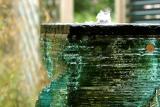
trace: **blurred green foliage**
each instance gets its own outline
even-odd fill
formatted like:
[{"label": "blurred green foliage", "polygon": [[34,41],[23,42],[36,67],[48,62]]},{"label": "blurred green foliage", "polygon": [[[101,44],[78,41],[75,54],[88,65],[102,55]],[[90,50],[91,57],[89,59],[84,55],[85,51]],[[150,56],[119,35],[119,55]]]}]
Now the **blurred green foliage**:
[{"label": "blurred green foliage", "polygon": [[113,19],[114,17],[114,1],[116,0],[87,0],[79,1],[81,0],[76,0],[74,1],[75,17],[75,22],[79,22],[92,21],[96,21],[96,16],[99,11],[107,8],[111,9],[111,14]]},{"label": "blurred green foliage", "polygon": [[15,19],[13,11],[11,11],[13,8],[12,4],[12,0],[0,0],[0,11],[1,9],[0,16],[0,107],[31,107],[31,102],[29,98],[24,91],[21,90],[25,90],[23,88],[27,85],[21,83],[22,79],[22,76],[20,70],[21,69],[20,65],[21,61],[20,60],[20,56],[18,48],[19,47],[18,42],[17,35],[16,23],[16,19]]}]

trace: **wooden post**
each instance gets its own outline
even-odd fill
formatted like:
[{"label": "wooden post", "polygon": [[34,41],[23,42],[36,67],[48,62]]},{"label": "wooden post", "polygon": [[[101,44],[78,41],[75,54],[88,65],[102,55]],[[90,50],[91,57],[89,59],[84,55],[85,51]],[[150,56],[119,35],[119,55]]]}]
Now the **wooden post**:
[{"label": "wooden post", "polygon": [[126,8],[127,0],[115,0],[115,4],[116,16],[116,22],[120,23],[124,23],[127,22],[126,16],[127,10],[126,12],[127,9]]},{"label": "wooden post", "polygon": [[73,22],[73,0],[61,0],[60,7],[60,22],[66,23],[67,22],[68,23]]}]

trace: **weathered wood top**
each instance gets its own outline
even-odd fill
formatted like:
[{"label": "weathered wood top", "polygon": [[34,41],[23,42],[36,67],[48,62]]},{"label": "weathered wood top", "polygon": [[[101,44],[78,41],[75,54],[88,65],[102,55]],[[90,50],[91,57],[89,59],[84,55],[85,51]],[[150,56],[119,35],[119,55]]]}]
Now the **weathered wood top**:
[{"label": "weathered wood top", "polygon": [[41,33],[52,33],[63,34],[67,34],[69,33],[73,35],[106,35],[160,35],[160,24],[126,24],[128,23],[120,24],[109,24],[105,25],[99,24],[64,24],[56,23],[43,23],[45,24],[41,24]]}]

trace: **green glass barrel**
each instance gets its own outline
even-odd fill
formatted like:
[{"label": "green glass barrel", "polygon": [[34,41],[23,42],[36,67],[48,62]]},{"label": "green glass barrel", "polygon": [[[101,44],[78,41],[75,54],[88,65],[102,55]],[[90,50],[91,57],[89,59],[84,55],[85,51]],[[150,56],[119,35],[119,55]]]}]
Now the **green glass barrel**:
[{"label": "green glass barrel", "polygon": [[96,25],[74,24],[42,24],[41,27],[40,48],[43,61],[48,73],[51,83],[42,90],[36,103],[36,107],[159,107],[160,105],[160,36],[160,25],[134,25],[130,24],[108,25]]}]

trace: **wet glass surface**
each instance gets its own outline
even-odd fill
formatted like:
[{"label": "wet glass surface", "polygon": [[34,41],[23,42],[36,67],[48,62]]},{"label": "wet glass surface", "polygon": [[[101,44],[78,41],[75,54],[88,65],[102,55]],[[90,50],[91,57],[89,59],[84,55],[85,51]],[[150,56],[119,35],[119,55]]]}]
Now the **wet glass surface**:
[{"label": "wet glass surface", "polygon": [[160,84],[160,68],[159,64],[160,60],[160,40],[156,37],[159,35],[152,35],[146,38],[145,35],[138,35],[135,37],[132,35],[128,35],[125,38],[121,35],[74,35],[64,34],[46,33],[42,33],[40,41],[41,45],[41,51],[44,63],[48,71],[49,78],[52,80],[51,84],[44,88],[40,94],[38,100],[36,104],[37,107],[145,107],[150,106],[154,103],[158,107],[159,105],[159,99],[157,94]]}]

